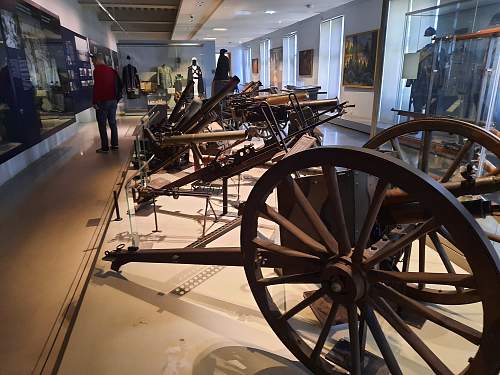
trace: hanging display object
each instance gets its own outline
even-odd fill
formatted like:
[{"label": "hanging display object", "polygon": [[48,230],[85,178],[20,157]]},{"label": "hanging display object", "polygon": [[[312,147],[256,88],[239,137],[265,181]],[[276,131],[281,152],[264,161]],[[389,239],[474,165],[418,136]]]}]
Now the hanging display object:
[{"label": "hanging display object", "polygon": [[343,87],[362,88],[373,88],[375,76],[375,70],[377,58],[377,52],[378,30],[375,30],[346,36],[345,40],[344,55],[343,82]]},{"label": "hanging display object", "polygon": [[308,50],[299,51],[299,76],[312,76],[313,74],[313,66],[314,50],[310,49]]},{"label": "hanging display object", "polygon": [[259,72],[259,59],[257,58],[253,59],[252,60],[252,73],[254,74],[258,74]]},{"label": "hanging display object", "polygon": [[270,60],[271,80],[271,85],[280,88],[282,87],[283,73],[283,47],[277,47],[279,48],[274,48],[270,50]]}]

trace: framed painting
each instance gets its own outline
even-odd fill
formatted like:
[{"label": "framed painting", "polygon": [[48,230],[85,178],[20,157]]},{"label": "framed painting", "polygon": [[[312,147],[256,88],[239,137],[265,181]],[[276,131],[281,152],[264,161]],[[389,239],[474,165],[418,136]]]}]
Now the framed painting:
[{"label": "framed painting", "polygon": [[259,59],[257,58],[253,59],[252,60],[252,73],[254,74],[258,74],[259,72]]},{"label": "framed painting", "polygon": [[343,84],[344,87],[362,88],[373,88],[375,76],[375,70],[377,59],[377,52],[378,30],[375,30],[346,36],[345,41],[344,51]]},{"label": "framed painting", "polygon": [[313,66],[314,50],[310,49],[308,50],[299,51],[299,76],[312,76],[313,74]]},{"label": "framed painting", "polygon": [[283,47],[278,47],[270,50],[270,69],[271,75],[270,80],[271,86],[274,86],[280,88],[282,87],[283,65]]}]

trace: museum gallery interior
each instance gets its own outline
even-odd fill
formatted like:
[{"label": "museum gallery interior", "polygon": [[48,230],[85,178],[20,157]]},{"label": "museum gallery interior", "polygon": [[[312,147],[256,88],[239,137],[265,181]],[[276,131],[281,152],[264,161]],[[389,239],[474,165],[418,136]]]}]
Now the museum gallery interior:
[{"label": "museum gallery interior", "polygon": [[499,375],[500,367],[500,0],[0,0],[0,375],[32,374],[295,375],[319,374],[382,375],[419,374]]}]

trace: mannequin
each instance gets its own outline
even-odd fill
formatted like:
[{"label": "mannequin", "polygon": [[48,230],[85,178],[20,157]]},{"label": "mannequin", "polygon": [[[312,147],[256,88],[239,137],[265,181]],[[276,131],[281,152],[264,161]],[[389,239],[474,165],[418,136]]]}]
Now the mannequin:
[{"label": "mannequin", "polygon": [[229,79],[230,62],[228,57],[224,54],[228,51],[225,49],[220,49],[219,56],[212,86],[212,95],[214,95],[220,91],[225,85]]},{"label": "mannequin", "polygon": [[192,64],[188,68],[188,75],[187,80],[194,80],[194,88],[190,95],[191,98],[196,97],[205,96],[204,84],[203,80],[202,71],[197,62],[197,58],[193,56],[192,60]]},{"label": "mannequin", "polygon": [[[419,60],[417,78],[413,80],[409,80],[406,82],[406,86],[411,88],[410,99],[415,112],[431,114],[430,113],[431,108],[427,108],[427,100],[429,93],[431,76],[433,67],[433,60],[434,44],[431,38],[429,43],[419,50]],[[424,33],[424,37],[432,38],[436,34],[436,30],[432,27],[428,27]],[[438,84],[436,79],[433,84],[435,86]]]},{"label": "mannequin", "polygon": [[122,79],[127,95],[127,99],[135,99],[139,96],[139,92],[140,82],[136,67],[131,64],[131,56],[126,57],[128,64],[122,69]]},{"label": "mannequin", "polygon": [[157,69],[157,79],[158,87],[165,92],[169,89],[168,88],[173,88],[172,68],[166,65],[167,64],[161,64]]}]

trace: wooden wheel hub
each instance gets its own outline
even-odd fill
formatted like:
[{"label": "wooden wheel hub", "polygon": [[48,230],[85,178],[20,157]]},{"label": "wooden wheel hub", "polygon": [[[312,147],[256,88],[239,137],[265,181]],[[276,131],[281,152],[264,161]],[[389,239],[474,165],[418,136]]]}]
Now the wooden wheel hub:
[{"label": "wooden wheel hub", "polygon": [[361,299],[365,294],[367,290],[366,278],[363,275],[361,270],[357,267],[353,266],[351,259],[345,257],[340,258],[335,258],[326,265],[322,275],[322,285],[333,300],[345,303],[352,303]]}]

